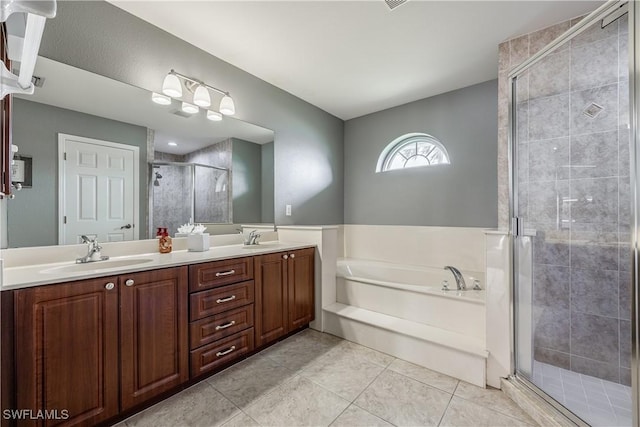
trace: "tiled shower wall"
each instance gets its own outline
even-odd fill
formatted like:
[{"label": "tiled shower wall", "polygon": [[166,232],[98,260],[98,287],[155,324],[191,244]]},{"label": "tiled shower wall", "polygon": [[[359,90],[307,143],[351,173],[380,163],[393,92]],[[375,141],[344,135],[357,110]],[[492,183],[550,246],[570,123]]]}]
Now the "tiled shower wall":
[{"label": "tiled shower wall", "polygon": [[[519,216],[526,219],[527,228],[534,229],[533,291],[534,311],[533,327],[535,360],[612,381],[630,384],[630,317],[629,182],[627,22],[624,18],[602,29],[598,23],[558,49],[520,77],[517,83]],[[573,20],[505,42],[499,46],[499,176],[500,226],[507,229],[508,213],[507,141],[508,87],[507,72],[571,27]],[[604,108],[595,118],[586,117],[583,110],[593,103]]]},{"label": "tiled shower wall", "polygon": [[[230,223],[231,208],[230,203],[230,177],[228,172],[204,167],[196,166],[195,173],[196,188],[193,194],[195,198],[195,219],[191,217],[191,199],[192,193],[191,168],[184,166],[175,166],[162,166],[151,173],[159,171],[163,177],[160,181],[160,186],[152,186],[153,196],[153,236],[157,227],[166,227],[172,235],[176,233],[178,227],[186,223],[191,219],[195,222],[216,223]],[[232,143],[229,139],[183,155],[178,155],[156,151],[154,153],[156,161],[196,163],[231,169]]]}]

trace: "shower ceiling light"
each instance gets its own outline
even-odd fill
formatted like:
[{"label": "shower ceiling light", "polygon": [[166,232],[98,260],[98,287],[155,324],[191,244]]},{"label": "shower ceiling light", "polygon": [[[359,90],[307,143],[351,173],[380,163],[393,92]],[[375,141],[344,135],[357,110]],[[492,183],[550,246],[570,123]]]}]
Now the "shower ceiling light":
[{"label": "shower ceiling light", "polygon": [[172,142],[168,142],[169,147],[170,146],[174,146],[174,147],[178,145],[176,142],[170,141]]},{"label": "shower ceiling light", "polygon": [[207,119],[211,120],[212,121],[221,121],[223,118],[221,113],[209,110],[207,112]]},{"label": "shower ceiling light", "polygon": [[195,105],[186,102],[182,102],[182,105],[181,110],[186,113],[190,114],[194,114],[198,112],[199,110],[199,108]]},{"label": "shower ceiling light", "polygon": [[[207,114],[207,118],[214,121],[221,120],[215,115],[231,115],[235,114],[235,103],[228,92],[214,87],[194,78],[178,73],[172,69],[165,78],[163,83],[162,92],[166,95],[173,98],[181,98],[183,93],[182,89],[184,85],[189,92],[193,93],[193,104],[183,102],[182,111],[192,114],[199,112],[197,106],[207,109],[212,105],[210,91],[216,92],[223,95],[219,105],[219,113],[209,110]],[[155,92],[152,96],[152,100],[159,103],[166,102],[166,100],[161,100]]]},{"label": "shower ceiling light", "polygon": [[163,105],[170,105],[172,101],[171,102],[171,97],[161,94],[154,92],[152,92],[152,101],[158,104]]}]

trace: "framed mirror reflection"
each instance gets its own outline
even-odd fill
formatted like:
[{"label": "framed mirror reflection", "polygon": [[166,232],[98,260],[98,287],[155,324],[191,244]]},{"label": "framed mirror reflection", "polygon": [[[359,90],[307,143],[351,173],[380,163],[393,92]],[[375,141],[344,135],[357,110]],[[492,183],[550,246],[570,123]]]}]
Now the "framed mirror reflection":
[{"label": "framed mirror reflection", "polygon": [[[97,236],[99,241],[115,241],[152,238],[156,227],[167,227],[173,235],[180,225],[191,222],[204,223],[211,234],[227,234],[244,224],[274,224],[274,131],[226,116],[220,121],[208,120],[205,111],[189,114],[182,112],[178,99],[166,106],[151,102],[151,92],[61,63],[40,57],[36,67],[37,86],[34,96],[13,99],[13,142],[18,148],[17,154],[31,159],[31,187],[22,189],[13,200],[3,200],[3,248],[42,246],[79,243],[81,234]],[[127,152],[138,152],[129,158]]]}]

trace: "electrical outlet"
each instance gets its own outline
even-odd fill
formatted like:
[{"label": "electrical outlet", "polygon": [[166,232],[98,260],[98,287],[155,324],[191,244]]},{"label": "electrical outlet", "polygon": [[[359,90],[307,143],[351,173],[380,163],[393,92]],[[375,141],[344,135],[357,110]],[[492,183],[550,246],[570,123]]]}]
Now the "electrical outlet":
[{"label": "electrical outlet", "polygon": [[291,216],[292,214],[292,206],[290,205],[286,205],[285,214],[287,216]]}]

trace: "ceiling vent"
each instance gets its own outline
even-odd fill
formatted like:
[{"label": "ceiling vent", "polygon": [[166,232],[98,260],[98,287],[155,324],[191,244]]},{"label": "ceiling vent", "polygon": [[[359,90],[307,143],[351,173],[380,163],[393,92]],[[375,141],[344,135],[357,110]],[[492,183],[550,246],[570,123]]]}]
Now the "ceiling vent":
[{"label": "ceiling vent", "polygon": [[392,10],[403,4],[407,2],[409,0],[385,0],[385,2],[389,8],[391,10]]},{"label": "ceiling vent", "polygon": [[173,114],[184,118],[188,118],[192,117],[192,114],[187,113],[181,110],[177,110],[173,112],[171,113]]}]

